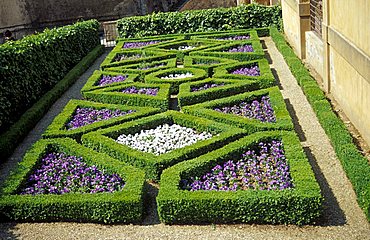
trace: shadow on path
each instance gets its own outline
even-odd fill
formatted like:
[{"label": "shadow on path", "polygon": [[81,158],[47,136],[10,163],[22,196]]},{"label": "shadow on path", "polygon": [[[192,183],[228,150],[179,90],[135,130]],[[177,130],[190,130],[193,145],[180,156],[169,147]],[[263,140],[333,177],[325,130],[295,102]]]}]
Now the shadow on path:
[{"label": "shadow on path", "polygon": [[294,108],[289,99],[284,99],[285,104],[288,111],[292,120],[294,127],[294,129],[298,136],[300,141],[303,142],[307,140],[304,132],[301,125],[299,123],[298,116],[297,118],[296,112]]}]

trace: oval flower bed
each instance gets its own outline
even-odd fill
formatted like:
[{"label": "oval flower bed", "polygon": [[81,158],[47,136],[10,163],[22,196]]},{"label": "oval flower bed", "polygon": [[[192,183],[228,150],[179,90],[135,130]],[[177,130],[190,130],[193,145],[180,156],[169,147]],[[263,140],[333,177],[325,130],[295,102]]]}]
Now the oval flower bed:
[{"label": "oval flower bed", "polygon": [[292,181],[290,176],[289,169],[284,153],[282,141],[274,141],[268,142],[259,142],[257,150],[251,149],[242,154],[242,158],[236,161],[230,160],[221,165],[217,165],[208,173],[200,177],[193,177],[189,180],[182,180],[183,188],[191,191],[204,190],[230,191],[254,189],[265,190],[281,190],[293,187]]},{"label": "oval flower bed", "polygon": [[219,108],[215,108],[216,111],[228,114],[233,114],[245,117],[259,120],[262,122],[276,122],[276,118],[274,112],[274,111],[270,103],[270,99],[269,96],[264,96],[259,100],[254,100],[251,102],[242,102],[239,104],[234,105],[230,107],[228,106]]},{"label": "oval flower bed", "polygon": [[123,134],[118,137],[116,141],[121,144],[129,146],[140,151],[151,153],[157,156],[171,151],[176,149],[191,145],[199,141],[208,139],[212,137],[212,134],[206,132],[202,132],[198,133],[193,129],[185,127],[175,124],[171,125],[166,124],[158,126],[154,129],[147,130],[143,130],[139,133],[133,135],[129,134],[127,135]]},{"label": "oval flower bed", "polygon": [[75,112],[71,120],[66,125],[67,130],[71,130],[85,126],[96,122],[126,115],[135,112],[135,110],[122,111],[118,109],[117,110],[105,109],[99,109],[99,110],[92,108],[82,108],[78,107]]},{"label": "oval flower bed", "polygon": [[87,166],[86,163],[82,162],[82,158],[72,155],[70,156],[64,153],[53,152],[45,155],[41,160],[41,166],[31,174],[27,180],[26,187],[21,192],[21,194],[30,194],[34,195],[39,194],[63,194],[71,192],[80,193],[114,192],[119,191],[123,188],[125,184],[122,178],[115,174],[108,174],[103,170],[99,170],[95,165],[91,166]]}]

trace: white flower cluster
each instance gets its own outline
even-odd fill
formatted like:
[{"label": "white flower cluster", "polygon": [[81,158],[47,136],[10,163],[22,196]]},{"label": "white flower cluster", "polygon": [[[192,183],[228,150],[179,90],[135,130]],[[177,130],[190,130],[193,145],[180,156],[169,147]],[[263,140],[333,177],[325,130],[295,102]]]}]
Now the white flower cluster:
[{"label": "white flower cluster", "polygon": [[146,130],[141,130],[141,132],[133,135],[129,134],[129,135],[122,134],[117,138],[116,142],[123,144],[143,152],[151,153],[158,156],[162,154],[167,153],[175,149],[181,148],[186,146],[191,145],[199,141],[208,139],[212,137],[212,134],[205,132],[197,133],[195,130],[175,124],[171,125],[165,124],[154,129]]},{"label": "white flower cluster", "polygon": [[180,79],[192,77],[195,76],[192,73],[188,72],[187,73],[179,74],[170,74],[166,76],[160,78],[163,79]]},{"label": "white flower cluster", "polygon": [[194,46],[179,46],[177,50],[183,51],[186,50],[191,50],[197,48]]}]

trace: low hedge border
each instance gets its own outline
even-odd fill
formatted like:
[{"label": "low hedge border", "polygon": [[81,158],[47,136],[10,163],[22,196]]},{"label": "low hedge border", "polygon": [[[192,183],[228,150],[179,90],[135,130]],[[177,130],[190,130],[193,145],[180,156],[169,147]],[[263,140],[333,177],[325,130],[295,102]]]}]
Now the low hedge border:
[{"label": "low hedge border", "polygon": [[[98,153],[81,145],[70,139],[67,138],[63,139],[40,140],[27,153],[18,167],[7,180],[1,190],[0,205],[0,212],[2,219],[6,218],[15,221],[43,221],[41,222],[56,221],[96,222],[103,223],[115,223],[119,222],[128,223],[135,223],[141,221],[143,212],[143,203],[144,173],[136,168],[127,165],[104,154]],[[38,167],[40,160],[48,151],[60,151],[72,155],[84,157],[82,161],[89,165],[94,165],[101,169],[104,169],[111,174],[116,173],[122,177],[126,183],[122,191],[111,193],[86,194],[76,193],[68,193],[60,195],[53,194],[35,195],[22,195],[18,194],[21,188],[25,183],[29,175]]]},{"label": "low hedge border", "polygon": [[[197,68],[171,68],[169,69],[163,70],[152,73],[146,76],[145,77],[145,82],[148,83],[154,83],[161,84],[165,83],[171,85],[170,92],[171,94],[175,94],[178,93],[180,85],[187,82],[200,80],[205,78],[208,77],[207,73],[205,70]],[[194,76],[180,79],[162,79],[160,78],[166,76],[169,74],[180,74],[187,73],[189,72],[193,74],[193,75]]]},{"label": "low hedge border", "polygon": [[257,31],[253,30],[247,30],[245,31],[237,31],[222,33],[215,33],[198,35],[194,35],[190,38],[193,39],[207,39],[219,41],[222,43],[232,42],[241,41],[239,40],[220,40],[216,38],[225,37],[231,37],[240,35],[244,35],[248,34],[250,38],[249,40],[259,40],[259,35],[258,37]]},{"label": "low hedge border", "polygon": [[[81,136],[86,133],[100,129],[109,127],[113,125],[120,124],[124,122],[131,121],[143,117],[149,116],[160,112],[160,109],[144,107],[129,106],[110,104],[105,104],[81,100],[70,100],[69,102],[59,115],[56,117],[46,130],[42,136],[45,138],[58,138],[69,137],[74,139],[80,141]],[[99,121],[76,129],[67,130],[66,125],[71,119],[73,115],[78,107],[82,108],[106,109],[127,111],[130,110],[135,110],[135,112],[124,116],[112,118],[108,120]]]},{"label": "low hedge border", "polygon": [[[161,178],[161,186],[157,200],[158,209],[160,220],[167,224],[188,224],[211,223],[261,223],[284,224],[296,224],[300,225],[312,223],[322,214],[322,204],[323,200],[320,189],[310,165],[303,151],[298,138],[293,132],[278,131],[280,132],[261,132],[250,135],[227,145],[222,148],[188,161],[180,163],[163,171]],[[180,189],[180,181],[209,172],[216,164],[221,164],[231,159],[239,159],[246,150],[255,147],[260,141],[283,140],[285,155],[289,165],[294,188],[290,189],[273,191],[261,190],[217,191],[190,191]]]},{"label": "low hedge border", "polygon": [[[205,50],[193,52],[190,53],[190,57],[195,55],[200,56],[209,56],[225,58],[241,61],[247,61],[266,58],[261,44],[258,39],[257,41],[252,40],[248,40],[246,41],[237,41],[237,43],[227,43],[220,46],[205,49]],[[252,45],[254,52],[224,52],[222,51],[227,50],[233,47],[240,46],[244,45]]]},{"label": "low hedge border", "polygon": [[304,66],[298,57],[294,53],[285,40],[284,36],[275,28],[270,28],[270,34],[277,47],[283,56],[291,71],[301,87],[312,107],[321,125],[331,141],[337,156],[341,163],[356,193],[358,203],[365,213],[369,222],[370,222],[370,167],[367,160],[358,150],[356,146],[353,142],[353,139],[343,122],[339,119],[332,109],[331,105],[316,82],[315,79],[310,76],[309,72]]},{"label": "low hedge border", "polygon": [[[101,71],[97,70],[90,76],[86,83],[81,90],[81,92],[83,92],[100,89],[103,88],[115,86],[133,82],[140,76],[137,74],[135,74],[127,72],[117,73],[105,71]],[[122,82],[117,82],[109,84],[102,86],[97,85],[101,79],[105,76],[121,76],[127,76],[126,80]]]},{"label": "low hedge border", "polygon": [[239,62],[238,61],[230,59],[213,57],[201,56],[185,56],[184,59],[184,67],[199,68],[207,71],[208,72],[208,76],[212,76],[216,67],[218,67],[229,64],[235,63]]},{"label": "low hedge border", "polygon": [[[270,88],[244,93],[229,97],[214,100],[190,106],[183,107],[182,110],[186,113],[201,117],[202,117],[245,129],[249,134],[260,131],[279,130],[293,130],[293,125],[292,120],[286,108],[284,100],[278,87]],[[270,102],[273,108],[276,118],[276,122],[273,123],[265,122],[236,115],[221,113],[212,109],[218,107],[230,106],[245,101],[249,101],[260,98],[267,95],[270,97]]]},{"label": "low hedge border", "polygon": [[[151,47],[157,46],[175,40],[181,39],[183,37],[181,36],[152,36],[154,37],[141,38],[127,39],[123,39],[121,38],[117,39],[117,43],[113,50],[116,51],[116,50],[135,49],[145,49]],[[159,41],[158,43],[145,46],[138,48],[124,48],[125,43],[144,42],[149,42],[152,41]]]},{"label": "low hedge border", "polygon": [[[220,98],[227,97],[246,92],[256,90],[259,88],[257,81],[243,81],[235,80],[217,79],[211,78],[205,80],[181,84],[179,88],[178,101],[180,108],[182,108],[185,106],[205,102],[216,99]],[[226,85],[218,87],[194,92],[190,92],[193,87],[198,87],[202,86],[207,83],[212,84],[219,84],[223,83]]]},{"label": "low hedge border", "polygon": [[[219,67],[214,70],[215,72],[213,76],[215,78],[233,79],[248,80],[257,80],[260,88],[264,88],[269,87],[275,85],[275,79],[271,71],[268,61],[265,59],[259,59],[261,60],[257,60],[251,61],[238,63],[222,66]],[[237,74],[233,74],[231,73],[232,71],[242,67],[248,67],[253,66],[255,65],[259,66],[260,72],[260,76],[249,76]]]},{"label": "low hedge border", "polygon": [[45,114],[50,108],[56,100],[58,100],[71,85],[76,82],[80,75],[82,75],[94,62],[104,51],[104,46],[99,45],[79,62],[70,72],[49,91],[38,101],[29,109],[24,113],[16,123],[11,126],[9,130],[4,133],[0,135],[0,157],[4,163],[8,156],[10,156],[18,145],[23,139],[33,128],[37,123]]},{"label": "low hedge border", "polygon": [[[164,111],[169,109],[170,88],[170,84],[158,84],[136,83],[129,83],[122,85],[113,87],[109,87],[97,90],[85,92],[81,93],[85,99],[100,102],[102,103],[119,104],[131,106],[135,106],[150,107],[159,108]],[[143,94],[128,94],[122,93],[119,91],[132,86],[139,88],[160,88],[156,96],[151,96]]]},{"label": "low hedge border", "polygon": [[[164,169],[177,163],[206,153],[220,147],[247,134],[244,130],[219,123],[210,120],[189,115],[173,111],[167,111],[167,112],[144,118],[105,129],[83,135],[82,140],[83,144],[100,152],[104,152],[113,157],[145,170],[147,178],[151,179],[158,180],[161,173]],[[152,129],[165,123],[170,124],[178,124],[182,126],[192,128],[201,131],[206,131],[211,133],[215,136],[209,139],[157,156],[150,153],[143,152],[115,142],[119,135],[124,134],[134,134],[143,130]]]},{"label": "low hedge border", "polygon": [[[177,60],[176,58],[170,58],[172,59],[168,59],[159,61],[155,61],[149,62],[145,61],[138,63],[126,65],[123,65],[119,67],[115,67],[105,68],[105,70],[110,72],[125,73],[134,73],[139,74],[139,79],[143,82],[146,75],[159,70],[162,70],[170,68],[176,68],[176,64]],[[160,64],[164,64],[164,66],[157,67],[144,70],[140,70],[137,68],[148,67],[152,67]]]}]

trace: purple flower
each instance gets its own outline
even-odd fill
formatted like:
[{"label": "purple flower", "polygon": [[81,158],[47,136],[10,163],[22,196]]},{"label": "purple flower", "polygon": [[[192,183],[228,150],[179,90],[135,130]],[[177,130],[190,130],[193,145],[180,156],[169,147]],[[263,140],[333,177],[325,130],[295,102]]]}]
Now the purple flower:
[{"label": "purple flower", "polygon": [[130,94],[144,94],[154,96],[156,96],[159,90],[158,88],[137,88],[134,86],[126,88],[120,91],[123,93]]},{"label": "purple flower", "polygon": [[33,172],[27,180],[25,188],[21,190],[21,194],[30,194],[34,195],[41,194],[63,194],[71,192],[89,193],[102,192],[113,192],[122,190],[125,184],[122,178],[116,174],[107,174],[104,170],[100,170],[95,166],[88,166],[83,162],[81,157],[67,155],[64,153],[48,153],[41,160],[41,166]]},{"label": "purple flower", "polygon": [[236,74],[250,76],[260,76],[260,70],[258,66],[256,64],[255,66],[247,67],[245,67],[239,68],[231,72],[232,74]]},{"label": "purple flower", "polygon": [[141,58],[143,56],[140,54],[127,55],[123,54],[118,54],[114,61],[117,62],[125,60],[132,60]]},{"label": "purple flower", "polygon": [[146,65],[140,66],[136,69],[141,70],[146,70],[156,68],[158,68],[166,65],[163,63],[162,64],[152,65]]},{"label": "purple flower", "polygon": [[70,130],[82,127],[86,125],[92,124],[92,123],[117,117],[124,116],[131,113],[135,112],[135,110],[128,110],[127,112],[119,110],[103,109],[99,109],[99,110],[91,108],[82,108],[78,107],[75,112],[73,116],[71,121],[66,124],[67,129]]},{"label": "purple flower", "polygon": [[260,142],[256,150],[249,150],[242,154],[241,159],[236,161],[230,160],[221,165],[216,165],[211,171],[200,177],[193,177],[189,180],[181,180],[180,185],[182,189],[186,189],[192,191],[205,190],[228,191],[246,190],[250,189],[269,190],[279,190],[288,189],[293,187],[292,180],[290,176],[289,168],[284,154],[283,145],[281,141],[274,140],[270,142]]},{"label": "purple flower", "polygon": [[118,82],[122,82],[126,80],[128,76],[126,75],[124,76],[121,75],[117,76],[103,76],[99,81],[98,86],[104,86],[109,84]]},{"label": "purple flower", "polygon": [[223,86],[225,85],[224,83],[216,84],[212,83],[214,84],[207,83],[202,86],[200,87],[195,87],[191,88],[191,92],[193,92],[205,90],[210,88],[214,88]]},{"label": "purple flower", "polygon": [[226,51],[227,52],[254,52],[254,50],[252,46],[253,45],[246,44],[248,45],[244,45],[231,48]]},{"label": "purple flower", "polygon": [[251,102],[241,102],[240,104],[231,106],[231,107],[228,106],[220,108],[217,108],[213,109],[221,113],[232,114],[254,119],[260,120],[262,122],[276,122],[276,118],[274,112],[274,111],[270,103],[270,98],[267,96],[262,96],[261,101],[255,100]]},{"label": "purple flower", "polygon": [[248,35],[236,35],[238,36],[233,36],[227,37],[217,38],[217,40],[249,40],[250,38],[250,36]]},{"label": "purple flower", "polygon": [[139,48],[150,45],[156,44],[160,42],[161,41],[148,41],[146,42],[128,42],[124,43],[123,48],[128,49],[135,48]]}]

